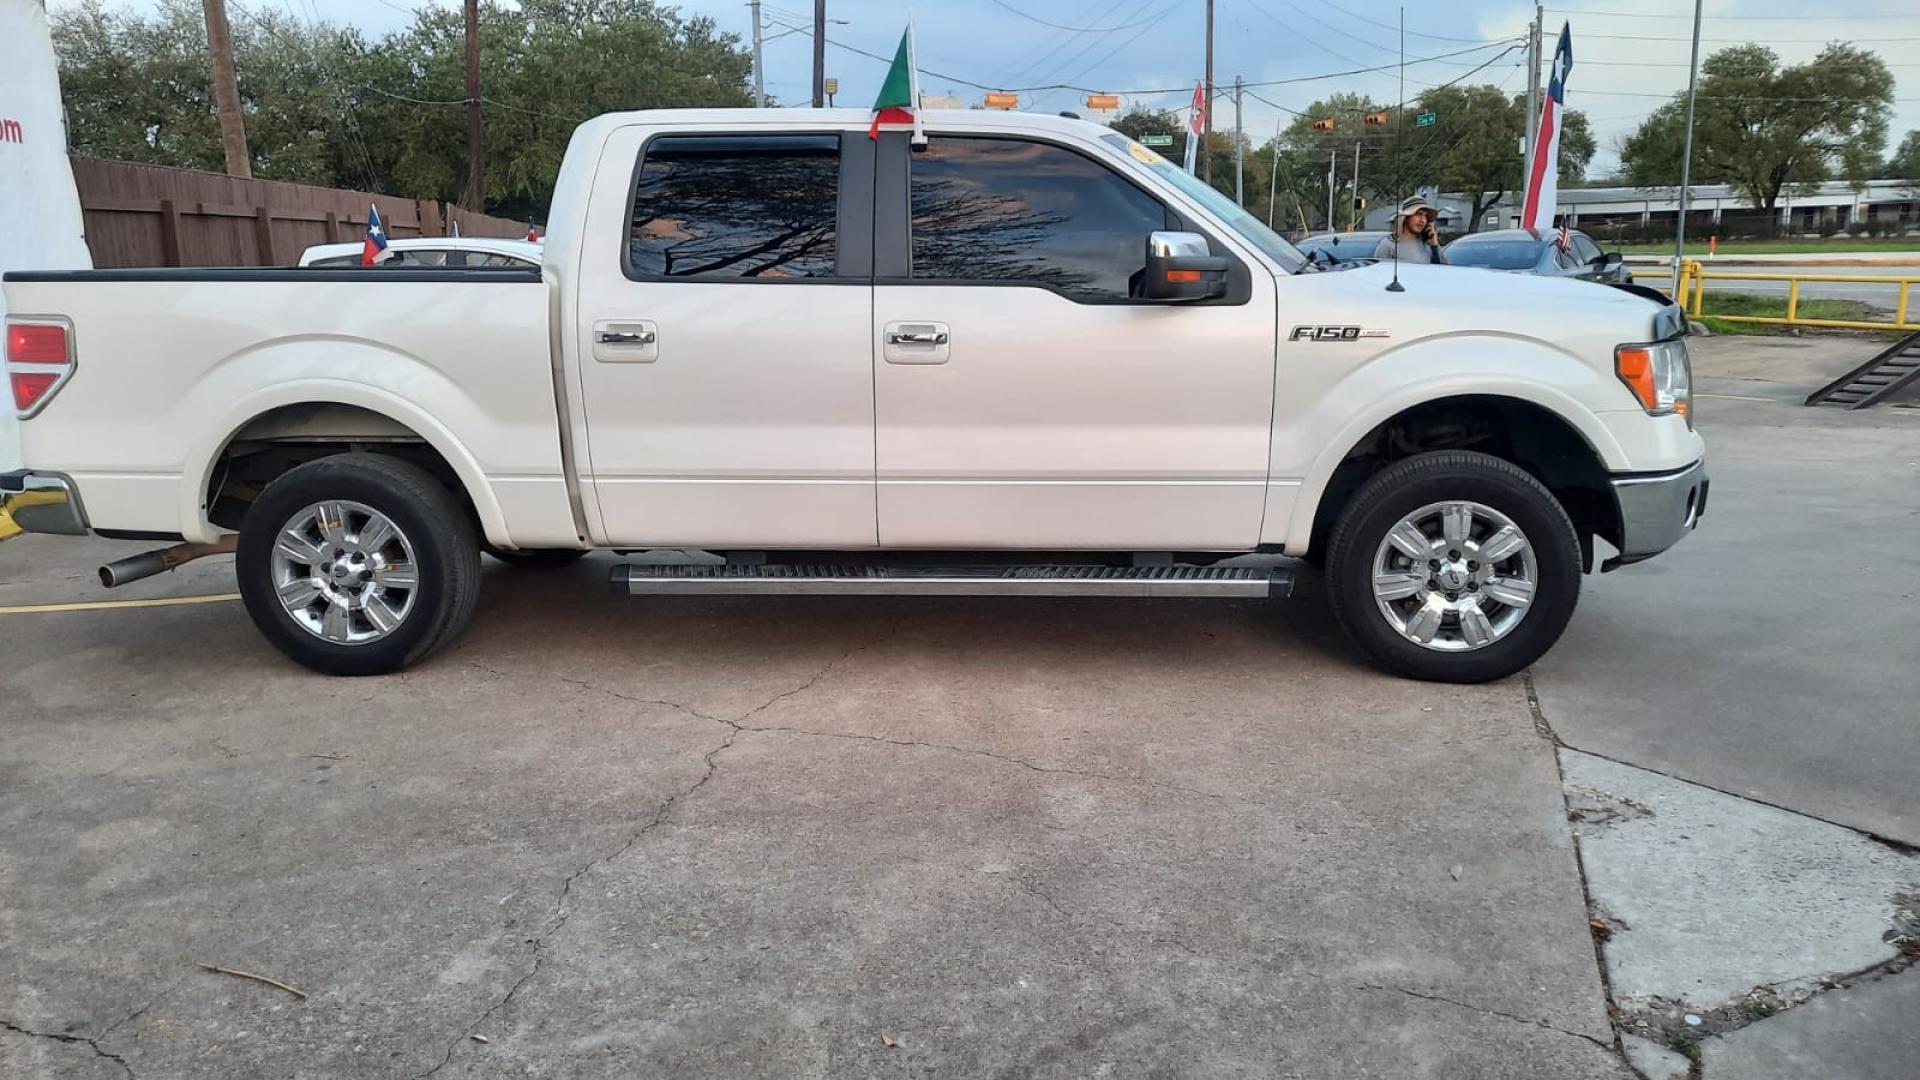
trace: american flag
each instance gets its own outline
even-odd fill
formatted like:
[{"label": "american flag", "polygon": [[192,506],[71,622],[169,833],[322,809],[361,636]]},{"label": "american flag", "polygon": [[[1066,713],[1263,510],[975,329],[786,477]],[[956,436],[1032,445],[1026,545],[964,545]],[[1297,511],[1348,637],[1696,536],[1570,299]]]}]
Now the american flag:
[{"label": "american flag", "polygon": [[1559,248],[1564,251],[1570,248],[1570,236],[1566,222],[1563,217],[1557,224],[1556,243]]}]

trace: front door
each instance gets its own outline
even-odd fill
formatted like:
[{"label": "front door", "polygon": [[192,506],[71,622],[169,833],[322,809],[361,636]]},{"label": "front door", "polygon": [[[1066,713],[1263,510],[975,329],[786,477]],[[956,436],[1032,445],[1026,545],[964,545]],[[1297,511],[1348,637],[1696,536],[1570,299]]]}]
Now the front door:
[{"label": "front door", "polygon": [[632,181],[595,184],[595,199],[618,199],[619,206],[596,206],[587,221],[605,226],[583,239],[576,322],[587,439],[585,486],[598,507],[604,542],[617,546],[784,547],[859,548],[875,544],[870,265],[872,148],[863,133],[652,134],[635,127],[613,135],[601,168]]},{"label": "front door", "polygon": [[1039,139],[935,133],[926,147],[909,153],[901,135],[883,139],[878,184],[874,334],[879,536],[887,547],[1163,550],[1234,550],[1257,544],[1267,477],[1274,369],[1275,296],[1266,271],[1240,268],[1236,297],[1195,303],[1153,303],[1138,297],[1149,233],[1186,227],[1175,210],[1087,150]]}]

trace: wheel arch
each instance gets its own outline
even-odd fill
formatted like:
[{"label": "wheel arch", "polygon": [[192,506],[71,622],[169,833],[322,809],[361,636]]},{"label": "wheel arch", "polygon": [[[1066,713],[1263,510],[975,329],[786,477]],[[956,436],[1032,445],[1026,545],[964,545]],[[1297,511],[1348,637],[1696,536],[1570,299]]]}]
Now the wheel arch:
[{"label": "wheel arch", "polygon": [[193,450],[183,475],[181,521],[196,524],[201,533],[187,538],[211,542],[224,528],[218,521],[223,487],[222,464],[232,464],[235,449],[266,445],[289,449],[289,459],[304,459],[357,449],[385,452],[428,468],[470,509],[480,530],[491,543],[510,544],[503,513],[478,461],[458,438],[431,413],[384,389],[354,382],[315,380],[277,385],[239,401]]},{"label": "wheel arch", "polygon": [[1421,452],[1452,449],[1478,449],[1518,466],[1539,480],[1563,504],[1579,535],[1585,569],[1592,571],[1594,536],[1619,544],[1620,522],[1608,479],[1610,458],[1624,457],[1608,430],[1571,399],[1551,402],[1551,394],[1537,391],[1525,394],[1505,392],[1451,394],[1398,405],[1352,421],[1304,479],[1284,544],[1288,554],[1323,554],[1331,531],[1348,501],[1370,477],[1397,461]]}]

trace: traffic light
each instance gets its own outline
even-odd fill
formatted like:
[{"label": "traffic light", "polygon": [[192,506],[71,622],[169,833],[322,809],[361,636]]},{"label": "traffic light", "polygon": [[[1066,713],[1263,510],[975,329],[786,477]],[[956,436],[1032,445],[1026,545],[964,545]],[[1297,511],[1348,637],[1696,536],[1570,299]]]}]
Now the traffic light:
[{"label": "traffic light", "polygon": [[1374,113],[1366,114],[1363,119],[1363,123],[1367,126],[1384,126],[1389,125],[1390,115],[1386,110]]},{"label": "traffic light", "polygon": [[1335,129],[1335,119],[1330,117],[1312,121],[1310,126],[1312,131],[1319,133],[1330,132]]},{"label": "traffic light", "polygon": [[1363,211],[1367,208],[1367,204],[1365,198],[1361,196],[1355,196],[1353,200],[1353,209],[1356,211]]}]

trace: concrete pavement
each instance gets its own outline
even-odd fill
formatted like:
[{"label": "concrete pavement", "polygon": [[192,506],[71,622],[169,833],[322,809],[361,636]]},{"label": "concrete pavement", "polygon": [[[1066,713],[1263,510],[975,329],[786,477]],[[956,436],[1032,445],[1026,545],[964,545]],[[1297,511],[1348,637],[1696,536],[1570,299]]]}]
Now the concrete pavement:
[{"label": "concrete pavement", "polygon": [[1719,337],[1694,341],[1699,425],[1708,442],[1713,487],[1708,513],[1696,534],[1655,560],[1590,580],[1564,640],[1534,670],[1542,707],[1555,730],[1571,745],[1910,843],[1920,843],[1920,802],[1914,795],[1920,752],[1914,702],[1920,701],[1920,668],[1912,660],[1920,628],[1920,549],[1911,540],[1920,523],[1920,412],[1884,406],[1856,412],[1798,405],[1806,391],[1864,359],[1875,344],[1854,339]]},{"label": "concrete pavement", "polygon": [[[1385,679],[1350,658],[1319,604],[1040,601],[616,600],[600,559],[558,573],[491,570],[475,631],[454,650],[403,676],[374,680],[318,679],[272,654],[232,603],[0,616],[7,656],[0,678],[0,1076],[51,1076],[1185,1076],[1626,1078],[1607,1020],[1551,745],[1535,730],[1520,681],[1455,689]],[[27,537],[0,546],[1,604],[74,599],[108,544]],[[156,593],[224,590],[219,563],[144,584]],[[269,976],[309,996],[198,968],[201,962]]]}]

